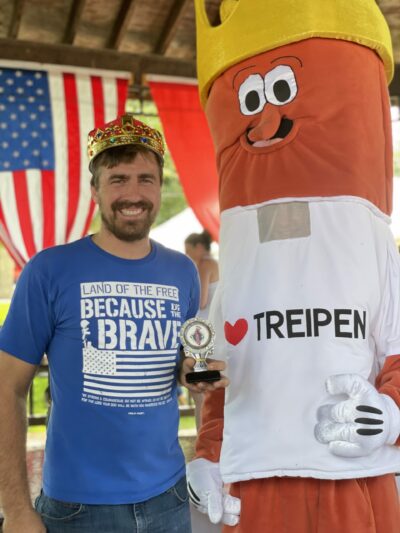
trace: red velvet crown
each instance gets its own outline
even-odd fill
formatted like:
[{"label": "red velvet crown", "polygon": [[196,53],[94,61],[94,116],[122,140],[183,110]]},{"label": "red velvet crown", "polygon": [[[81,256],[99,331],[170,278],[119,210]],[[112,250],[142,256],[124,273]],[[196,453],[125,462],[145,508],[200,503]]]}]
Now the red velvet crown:
[{"label": "red velvet crown", "polygon": [[105,124],[101,127],[93,129],[88,135],[88,145],[89,167],[96,156],[107,149],[124,145],[141,145],[151,150],[163,159],[165,150],[163,138],[161,133],[136,119],[130,114],[125,114],[112,121]]}]

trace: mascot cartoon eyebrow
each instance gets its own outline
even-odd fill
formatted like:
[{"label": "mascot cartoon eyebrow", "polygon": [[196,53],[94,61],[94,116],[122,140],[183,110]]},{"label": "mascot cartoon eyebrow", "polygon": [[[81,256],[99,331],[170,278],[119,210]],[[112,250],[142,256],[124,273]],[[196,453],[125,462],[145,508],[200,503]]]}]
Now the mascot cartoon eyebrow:
[{"label": "mascot cartoon eyebrow", "polygon": [[[203,410],[203,421],[197,444],[196,458],[188,466],[189,491],[195,506],[213,521],[227,523],[226,531],[253,533],[397,533],[400,529],[399,502],[393,472],[400,472],[400,259],[388,226],[392,194],[392,150],[390,109],[387,85],[394,71],[389,29],[374,0],[224,0],[221,5],[221,25],[210,27],[203,0],[196,0],[199,90],[215,146],[220,185],[221,228],[220,237],[220,281],[209,316],[216,329],[215,354],[226,359],[230,384],[227,390],[208,395]],[[231,484],[229,496],[223,489],[223,484]]]}]

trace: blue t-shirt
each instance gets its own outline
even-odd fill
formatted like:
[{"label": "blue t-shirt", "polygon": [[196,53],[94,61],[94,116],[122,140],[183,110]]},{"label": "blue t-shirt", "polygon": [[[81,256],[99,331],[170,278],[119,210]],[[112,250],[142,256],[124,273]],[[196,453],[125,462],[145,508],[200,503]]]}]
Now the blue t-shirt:
[{"label": "blue t-shirt", "polygon": [[43,489],[46,495],[64,501],[94,504],[118,504],[144,501],[167,490],[185,473],[184,457],[178,441],[179,412],[177,406],[176,376],[179,357],[179,331],[182,323],[196,314],[199,301],[199,285],[197,272],[192,262],[185,256],[152,241],[152,249],[149,255],[139,260],[122,259],[108,253],[96,246],[89,236],[73,243],[44,250],[35,256],[25,267],[16,288],[8,315],[0,334],[0,349],[32,364],[38,364],[45,352],[49,359],[52,406],[48,429],[43,478]]}]

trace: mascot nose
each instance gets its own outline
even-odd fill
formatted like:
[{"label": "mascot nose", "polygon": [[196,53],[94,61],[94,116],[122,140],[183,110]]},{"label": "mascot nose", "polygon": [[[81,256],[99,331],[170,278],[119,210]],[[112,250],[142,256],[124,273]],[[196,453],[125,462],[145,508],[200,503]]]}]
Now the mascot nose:
[{"label": "mascot nose", "polygon": [[254,143],[258,141],[265,140],[272,138],[279,128],[281,121],[281,116],[278,110],[275,106],[267,104],[264,109],[260,116],[259,122],[252,128],[248,129],[248,139]]}]

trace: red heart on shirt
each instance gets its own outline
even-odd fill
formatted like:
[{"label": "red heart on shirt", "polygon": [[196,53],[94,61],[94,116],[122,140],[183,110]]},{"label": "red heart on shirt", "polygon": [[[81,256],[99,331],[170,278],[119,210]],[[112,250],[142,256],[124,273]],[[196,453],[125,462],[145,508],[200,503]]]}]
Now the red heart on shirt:
[{"label": "red heart on shirt", "polygon": [[244,319],[238,319],[233,326],[227,321],[225,322],[224,327],[225,336],[227,341],[231,344],[235,346],[243,339],[246,334],[248,330],[248,322]]}]

